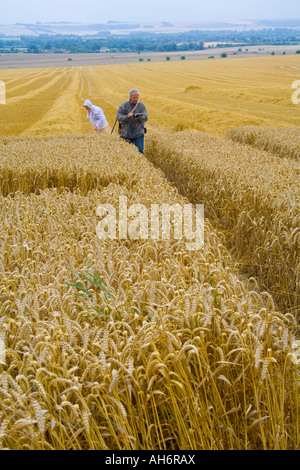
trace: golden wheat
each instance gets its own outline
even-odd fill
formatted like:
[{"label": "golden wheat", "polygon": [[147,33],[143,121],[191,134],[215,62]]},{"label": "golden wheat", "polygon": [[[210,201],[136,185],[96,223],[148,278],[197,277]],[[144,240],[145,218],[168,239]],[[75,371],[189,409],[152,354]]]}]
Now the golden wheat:
[{"label": "golden wheat", "polygon": [[205,213],[209,220],[224,231],[227,243],[240,258],[246,271],[257,278],[263,288],[271,292],[279,306],[285,310],[292,308],[296,315],[299,304],[299,178],[299,163],[290,159],[285,159],[204,133],[196,132],[181,132],[183,133],[159,134],[151,133],[148,139],[147,156],[154,164],[162,169],[170,181],[176,185],[180,192],[192,202],[205,204]]},{"label": "golden wheat", "polygon": [[299,161],[300,157],[300,128],[280,128],[276,127],[268,128],[261,126],[245,126],[243,127],[234,128],[227,132],[227,137],[239,143],[251,145],[260,149],[274,153],[282,157],[293,158]]},{"label": "golden wheat", "polygon": [[[239,280],[232,259],[209,222],[205,221],[205,243],[201,249],[190,254],[182,240],[99,240],[96,235],[96,208],[101,203],[117,204],[120,195],[126,195],[130,203],[152,204],[161,202],[182,204],[186,202],[158,171],[130,145],[108,138],[63,136],[54,142],[50,139],[20,140],[6,142],[24,165],[24,178],[22,189],[3,172],[5,197],[0,197],[1,241],[0,263],[1,291],[0,319],[5,330],[5,364],[0,364],[0,448],[19,449],[261,449],[299,449],[299,390],[297,380],[298,365],[291,360],[297,325],[293,316],[279,314],[270,295],[259,293],[252,279],[247,284]],[[69,285],[75,272],[85,274],[98,272],[104,286],[103,290],[82,278],[80,295],[89,294],[85,300]],[[78,182],[69,188],[64,186],[77,160]],[[99,179],[97,188],[90,187],[86,169],[91,167]],[[46,189],[42,189],[39,177],[43,164],[48,171],[43,173]],[[60,177],[55,188],[50,183],[55,172]],[[51,159],[47,160],[48,143],[52,143]],[[25,176],[27,168],[31,169],[33,180]],[[62,164],[63,147],[67,164]],[[12,169],[20,179],[16,164]],[[92,150],[88,156],[85,148]]]},{"label": "golden wheat", "polygon": [[[135,159],[131,162],[121,157],[127,145],[114,136],[110,139],[104,139],[105,145],[99,154],[99,142],[90,134],[75,136],[62,136],[58,139],[54,136],[45,137],[42,141],[32,139],[27,137],[17,138],[8,137],[1,140],[0,145],[1,160],[0,165],[0,193],[5,196],[20,191],[26,194],[35,193],[48,188],[67,188],[72,191],[77,190],[85,194],[92,189],[104,187],[113,182],[120,183],[127,181],[129,185],[134,185],[137,179],[137,171],[135,167]],[[116,159],[113,167],[111,166],[112,152],[120,157]],[[69,151],[72,146],[72,152]]]},{"label": "golden wheat", "polygon": [[[0,184],[0,449],[56,449],[135,449],[299,449],[299,372],[297,308],[299,267],[298,162],[292,159],[292,136],[285,147],[275,148],[271,131],[265,131],[269,151],[289,152],[282,158],[203,133],[165,133],[165,129],[198,129],[224,135],[232,127],[254,125],[292,127],[298,124],[298,108],[291,103],[291,81],[296,78],[297,57],[276,57],[268,58],[157,64],[129,64],[110,67],[74,67],[3,71],[0,78],[6,82],[7,104],[1,107]],[[129,204],[184,204],[190,202],[205,204],[204,246],[190,253],[184,240],[123,239],[99,240],[96,231],[98,221],[97,208],[102,203],[117,207],[120,196],[127,196]],[[167,182],[165,176],[131,146],[113,136],[89,136],[90,125],[81,106],[86,97],[103,108],[111,126],[114,122],[117,108],[133,85],[139,87],[150,117],[146,146],[147,157],[162,168],[178,189]],[[224,245],[225,241],[234,251],[249,276],[240,278],[236,263]],[[29,135],[48,136],[29,139]]]}]

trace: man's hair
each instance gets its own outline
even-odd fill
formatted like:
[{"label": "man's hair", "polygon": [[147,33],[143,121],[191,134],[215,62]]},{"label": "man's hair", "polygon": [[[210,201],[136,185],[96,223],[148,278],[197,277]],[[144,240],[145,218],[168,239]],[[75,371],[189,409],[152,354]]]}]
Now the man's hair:
[{"label": "man's hair", "polygon": [[133,88],[133,90],[132,88],[129,92],[129,99],[131,97],[133,93],[138,93],[136,94],[140,95],[140,93],[138,89]]}]

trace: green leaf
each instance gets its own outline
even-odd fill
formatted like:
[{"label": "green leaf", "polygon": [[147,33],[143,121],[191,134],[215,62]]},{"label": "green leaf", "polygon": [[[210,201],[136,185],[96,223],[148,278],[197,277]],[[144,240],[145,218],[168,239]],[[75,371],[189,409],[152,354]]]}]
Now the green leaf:
[{"label": "green leaf", "polygon": [[93,296],[91,294],[85,287],[78,283],[70,284],[72,283],[66,283],[66,285],[68,285],[72,287],[74,287],[78,289],[84,291],[89,297]]}]

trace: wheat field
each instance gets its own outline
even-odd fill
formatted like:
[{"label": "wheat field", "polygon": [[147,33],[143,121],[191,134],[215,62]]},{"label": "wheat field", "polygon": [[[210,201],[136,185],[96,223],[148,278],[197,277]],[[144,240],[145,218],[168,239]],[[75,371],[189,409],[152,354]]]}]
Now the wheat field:
[{"label": "wheat field", "polygon": [[[206,215],[223,232],[227,244],[239,259],[241,270],[256,278],[264,289],[271,293],[282,312],[293,311],[298,318],[299,312],[299,276],[300,272],[299,253],[299,179],[300,175],[299,164],[292,158],[281,158],[248,146],[240,145],[206,133],[186,132],[165,134],[152,133],[148,140],[148,157],[158,167],[162,169],[168,178],[179,190],[186,197],[195,204],[201,202],[205,203]],[[286,146],[288,141],[282,140]]]},{"label": "wheat field", "polygon": [[[1,70],[0,80],[6,83],[6,105],[0,105],[0,449],[22,450],[296,450],[300,449],[299,422],[299,270],[299,107],[291,102],[292,82],[299,78],[297,56],[270,57],[94,66]],[[204,204],[204,246],[192,252],[186,249],[185,239],[98,239],[99,205],[117,206],[120,197],[126,197],[129,204],[138,204],[150,210],[152,204]],[[115,134],[94,135],[81,104],[87,98],[104,110],[111,129],[114,123],[117,109],[133,86],[139,88],[149,114],[144,157]]]}]

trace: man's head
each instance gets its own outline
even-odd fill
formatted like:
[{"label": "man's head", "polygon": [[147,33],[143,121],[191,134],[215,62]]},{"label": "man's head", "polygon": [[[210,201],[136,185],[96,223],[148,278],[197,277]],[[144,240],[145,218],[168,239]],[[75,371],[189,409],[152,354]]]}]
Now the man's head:
[{"label": "man's head", "polygon": [[139,90],[135,89],[131,89],[129,92],[129,96],[130,100],[133,104],[136,104],[138,102],[140,93]]}]

